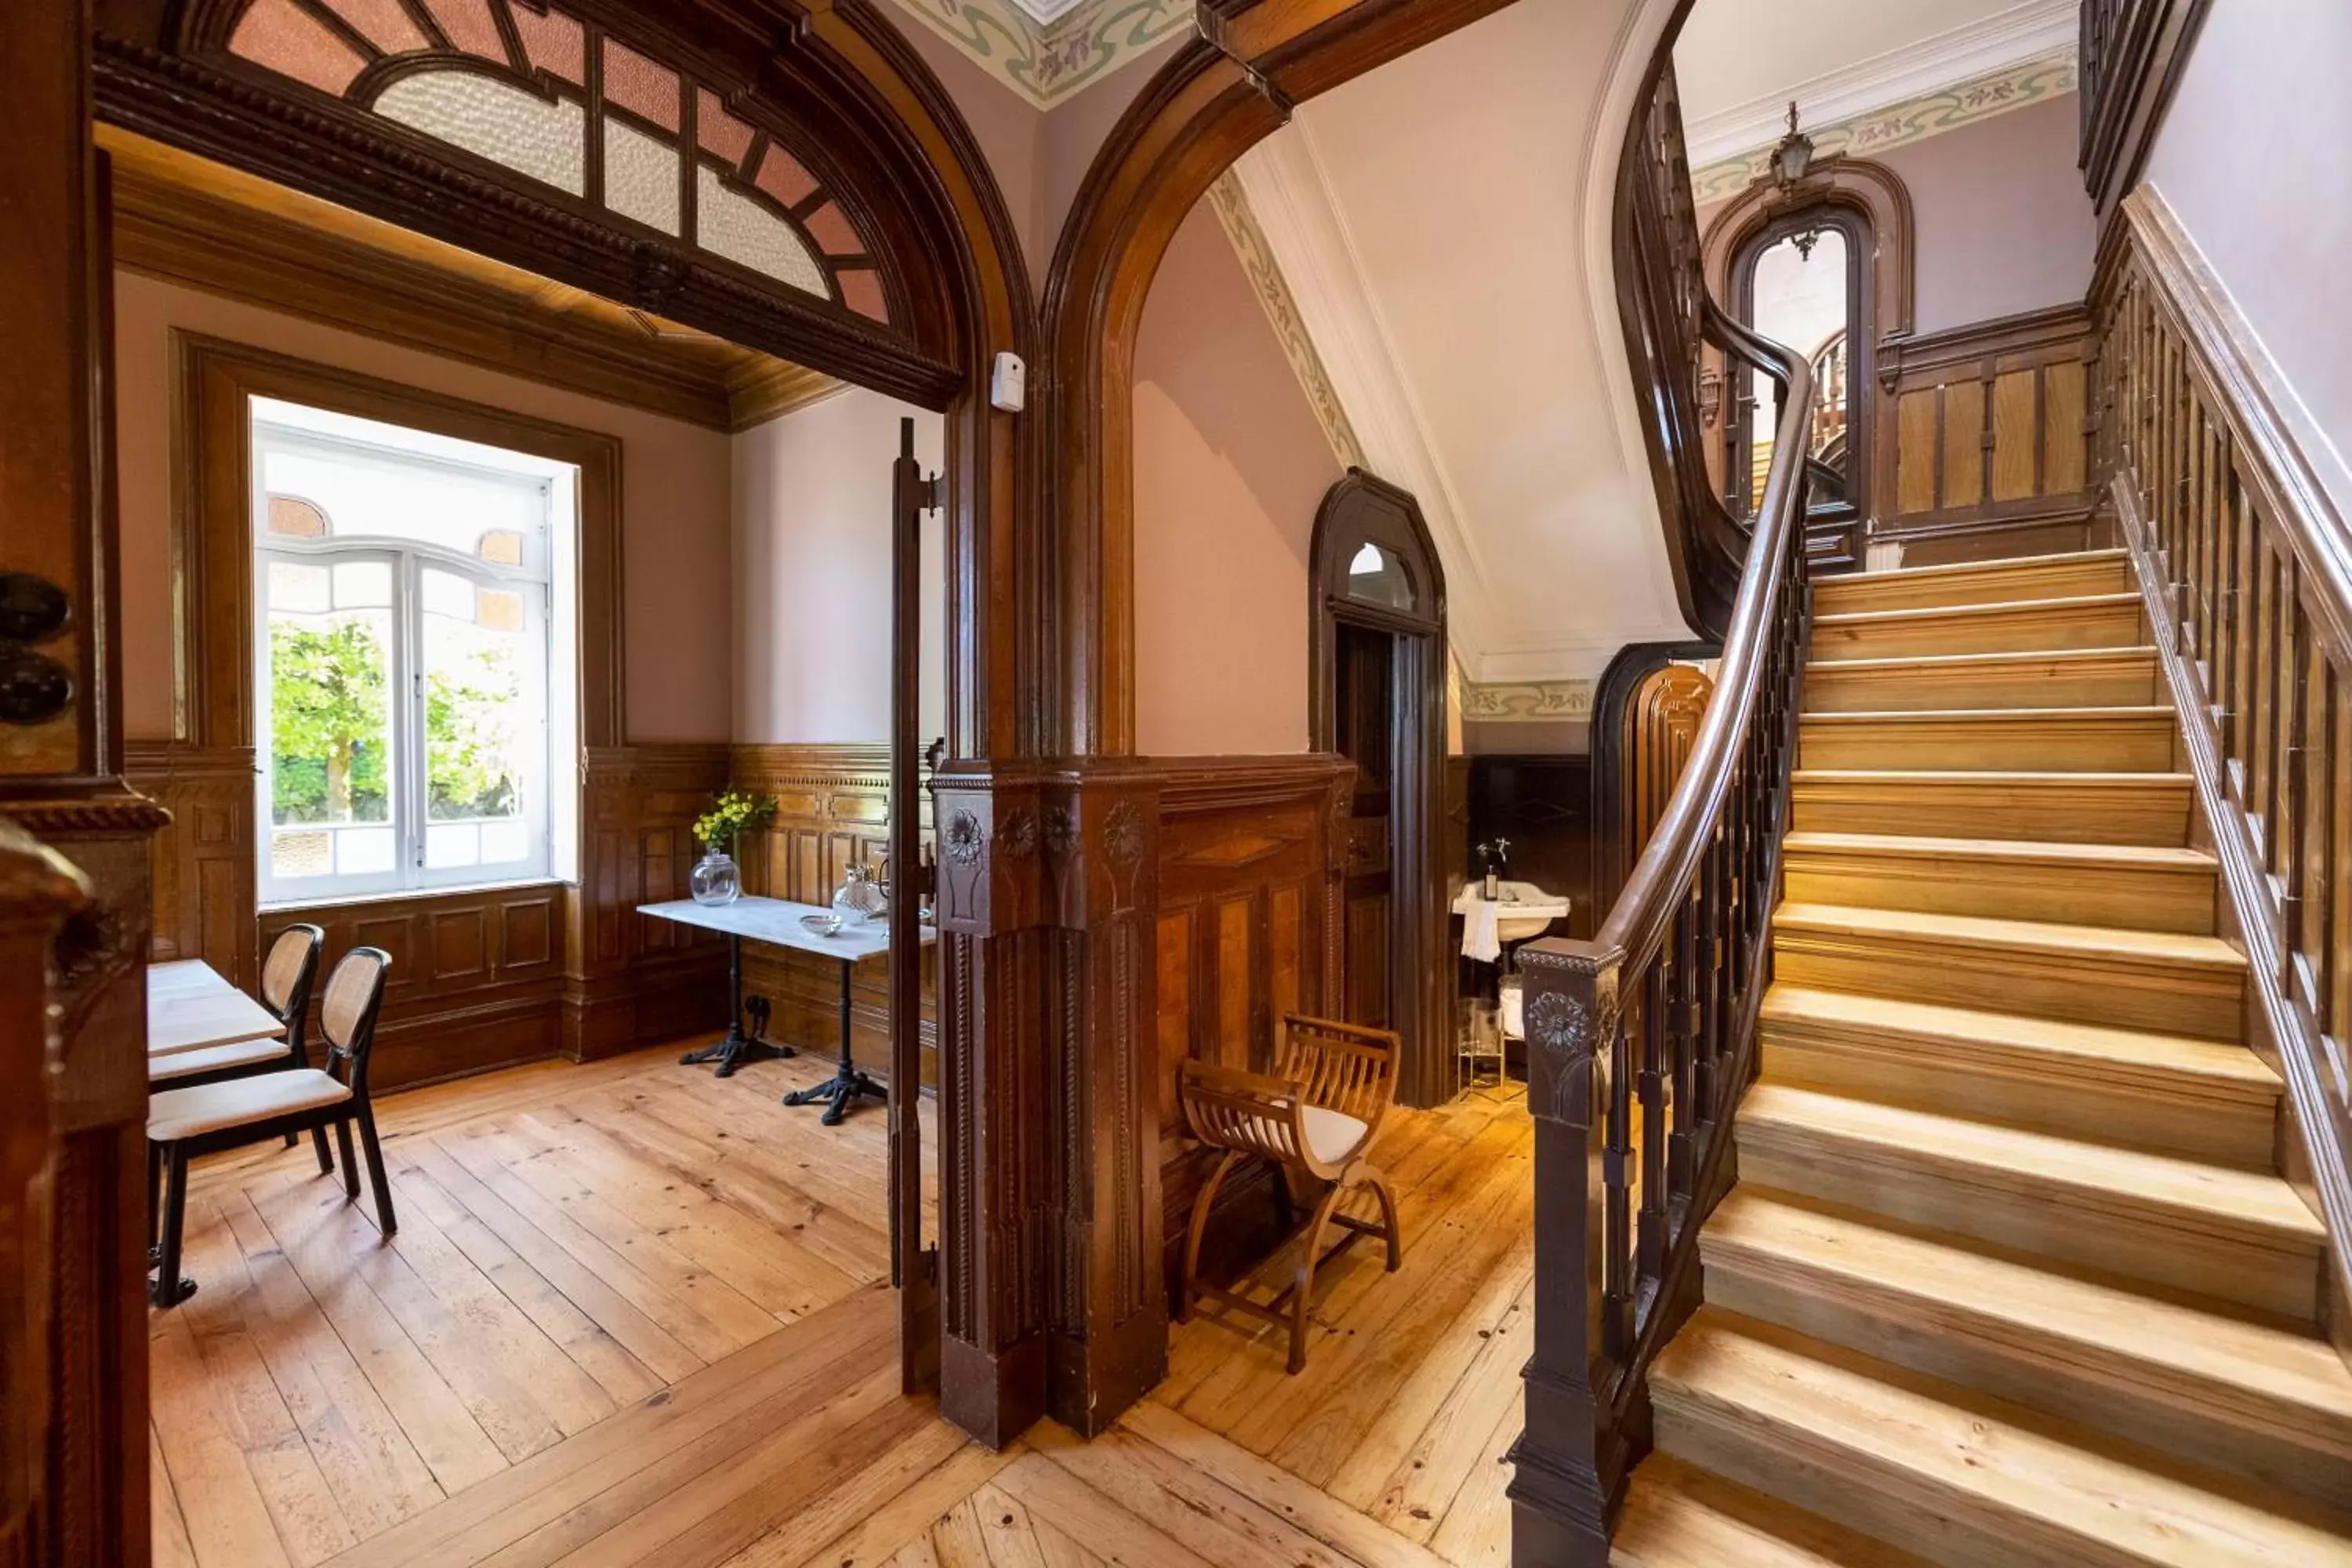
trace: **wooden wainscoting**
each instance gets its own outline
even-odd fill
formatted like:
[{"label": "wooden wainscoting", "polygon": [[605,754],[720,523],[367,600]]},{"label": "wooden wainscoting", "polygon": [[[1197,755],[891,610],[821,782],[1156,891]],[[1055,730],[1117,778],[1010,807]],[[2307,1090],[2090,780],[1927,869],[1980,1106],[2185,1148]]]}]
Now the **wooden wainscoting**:
[{"label": "wooden wainscoting", "polygon": [[135,786],[171,813],[173,823],[155,837],[152,868],[153,916],[150,956],[153,963],[197,958],[240,985],[251,986],[258,978],[255,921],[256,853],[254,752],[248,747],[200,745],[173,742],[132,742],[126,744],[125,773]]},{"label": "wooden wainscoting", "polygon": [[1895,428],[1894,474],[1877,489],[1880,504],[1872,541],[1901,542],[1906,565],[2076,551],[2105,541],[2088,470],[2089,388],[2096,348],[2087,310],[2069,305],[1881,342],[1879,373],[1894,389]]},{"label": "wooden wainscoting", "polygon": [[358,944],[383,947],[394,959],[372,1076],[377,1089],[392,1089],[560,1054],[581,1059],[604,1056],[724,1022],[723,946],[714,939],[635,914],[636,904],[683,896],[696,851],[690,825],[728,776],[729,749],[720,743],[591,748],[584,778],[581,882],[550,881],[257,909],[255,799],[250,752],[243,749],[144,742],[130,748],[128,777],[173,813],[173,823],[155,837],[152,960],[201,958],[248,992],[257,984],[258,955],[289,923],[313,922],[327,930],[326,964]]},{"label": "wooden wainscoting", "polygon": [[[1184,1059],[1269,1070],[1279,1021],[1289,1011],[1337,1016],[1343,992],[1340,933],[1333,916],[1340,897],[1344,837],[1353,764],[1335,754],[1226,759],[1172,764],[1160,793],[1156,955],[1163,1234],[1171,1281],[1174,1279],[1192,1202],[1213,1161],[1185,1132],[1176,1088]],[[1222,1189],[1203,1268],[1219,1275],[1262,1258],[1278,1238],[1266,1173],[1254,1168]]]},{"label": "wooden wainscoting", "polygon": [[[777,812],[769,827],[739,847],[748,891],[816,905],[827,905],[852,864],[884,865],[889,840],[887,742],[843,744],[739,744],[731,749],[734,787],[777,799]],[[772,1002],[772,1037],[829,1056],[837,1048],[838,970],[833,963],[787,950],[754,944],[745,948],[745,989]],[[853,973],[853,1057],[866,1070],[887,1078],[889,1067],[888,964],[878,961],[859,965]],[[926,947],[923,964],[922,1077],[925,1086],[936,1084],[936,948]],[[919,790],[922,842],[931,840],[929,792]]]}]

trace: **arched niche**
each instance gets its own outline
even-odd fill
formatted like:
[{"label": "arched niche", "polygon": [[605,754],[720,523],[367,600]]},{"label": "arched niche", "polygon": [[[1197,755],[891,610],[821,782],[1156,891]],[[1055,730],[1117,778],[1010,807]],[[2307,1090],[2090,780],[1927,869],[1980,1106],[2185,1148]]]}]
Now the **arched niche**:
[{"label": "arched niche", "polygon": [[1310,547],[1309,739],[1316,750],[1342,752],[1357,763],[1338,912],[1348,1019],[1397,1031],[1402,1042],[1399,1093],[1409,1104],[1439,1104],[1458,1091],[1458,1062],[1445,1010],[1444,861],[1440,845],[1446,732],[1445,584],[1442,565],[1417,502],[1409,492],[1353,468],[1329,489],[1318,509]]},{"label": "arched niche", "polygon": [[[1803,179],[1785,186],[1769,176],[1759,177],[1709,222],[1702,240],[1704,276],[1708,291],[1737,319],[1754,325],[1758,268],[1800,252],[1808,263],[1832,247],[1845,258],[1845,332],[1832,369],[1842,376],[1849,438],[1841,449],[1844,495],[1818,471],[1806,536],[1809,557],[1819,568],[1859,565],[1870,520],[1890,508],[1895,458],[1895,405],[1890,383],[1878,374],[1884,343],[1913,331],[1914,226],[1910,195],[1895,172],[1877,163],[1838,155],[1815,161]],[[1711,473],[1730,510],[1740,517],[1753,431],[1769,426],[1770,406],[1752,407],[1745,374],[1727,375],[1720,353],[1708,349],[1703,362],[1713,434],[1707,454]],[[1812,358],[1831,346],[1826,338],[1786,345]]]}]

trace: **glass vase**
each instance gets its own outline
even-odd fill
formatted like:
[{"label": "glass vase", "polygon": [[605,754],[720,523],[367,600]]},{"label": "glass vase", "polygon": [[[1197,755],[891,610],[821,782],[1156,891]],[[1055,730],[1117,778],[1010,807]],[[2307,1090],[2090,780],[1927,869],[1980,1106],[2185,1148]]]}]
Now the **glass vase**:
[{"label": "glass vase", "polygon": [[707,846],[704,857],[690,869],[689,890],[694,902],[706,905],[722,905],[735,902],[741,895],[741,880],[739,868],[730,854],[714,842]]}]

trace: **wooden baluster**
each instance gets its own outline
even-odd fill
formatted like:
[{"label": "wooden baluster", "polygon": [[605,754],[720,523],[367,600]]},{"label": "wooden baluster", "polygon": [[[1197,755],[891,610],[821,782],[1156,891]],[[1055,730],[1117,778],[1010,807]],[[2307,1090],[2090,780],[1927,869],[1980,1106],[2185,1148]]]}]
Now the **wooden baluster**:
[{"label": "wooden baluster", "polygon": [[2249,702],[2252,731],[2242,805],[2263,864],[2268,866],[2270,837],[2273,829],[2272,762],[2275,734],[2277,673],[2277,591],[2274,561],[2266,526],[2258,532],[2254,558],[2252,613],[2254,616]]},{"label": "wooden baluster", "polygon": [[[1666,1073],[1673,1047],[1673,983],[1663,953],[1643,977],[1641,1037],[1630,1046],[1639,1055],[1634,1084],[1641,1111],[1639,1152],[1639,1211],[1632,1305],[1650,1296],[1649,1287],[1663,1277],[1666,1250],[1667,1179]],[[1629,1322],[1629,1331],[1638,1331],[1639,1322]]]},{"label": "wooden baluster", "polygon": [[2309,783],[2305,760],[2309,724],[2311,629],[2302,605],[2299,566],[2294,557],[2289,555],[2285,607],[2288,622],[2284,646],[2287,688],[2281,755],[2281,808],[2284,813],[2276,872],[2281,881],[2280,952],[2281,981],[2292,995],[2296,989],[2295,961],[2304,942],[2303,915],[2307,894],[2305,882]]},{"label": "wooden baluster", "polygon": [[1698,1059],[1702,1047],[1704,1008],[1697,930],[1704,899],[1696,880],[1675,915],[1672,942],[1672,988],[1668,1036],[1670,1052],[1672,1126],[1667,1147],[1665,1198],[1685,1197],[1691,1192],[1696,1168],[1695,1139],[1699,1129]]},{"label": "wooden baluster", "polygon": [[[1633,1175],[1632,1072],[1628,1040],[1642,1020],[1627,1021],[1621,1013],[1600,1043],[1606,1067],[1603,1076],[1608,1106],[1602,1159],[1603,1183],[1603,1253],[1601,1341],[1604,1352],[1612,1361],[1622,1362],[1631,1349],[1632,1182]],[[1643,995],[1638,981],[1629,989],[1633,1006],[1639,1011]]]},{"label": "wooden baluster", "polygon": [[2246,525],[2245,497],[2232,450],[2223,476],[2224,548],[2217,574],[2221,583],[2220,662],[2211,694],[2220,753],[2226,773],[2235,753],[2240,728],[2239,680],[2242,664],[2242,562]]},{"label": "wooden baluster", "polygon": [[2304,899],[2304,920],[2293,934],[2303,961],[2303,1000],[2316,1028],[2323,1032],[2328,1027],[2330,995],[2330,938],[2335,906],[2344,892],[2328,879],[2335,858],[2334,768],[2336,747],[2336,690],[2334,670],[2315,632],[2306,631],[2305,719],[2297,732],[2304,737],[2304,786],[2296,816],[2301,840],[2297,874]]},{"label": "wooden baluster", "polygon": [[2352,1028],[2346,1004],[2347,984],[2352,984],[2352,684],[2331,660],[2329,667],[2329,774],[2324,799],[2329,820],[2329,849],[2325,883],[2330,889],[2330,909],[2322,984],[2325,1009],[2319,1026],[2332,1042],[2333,1090],[2339,1099],[2352,1099],[2352,1079],[2342,1053]]}]

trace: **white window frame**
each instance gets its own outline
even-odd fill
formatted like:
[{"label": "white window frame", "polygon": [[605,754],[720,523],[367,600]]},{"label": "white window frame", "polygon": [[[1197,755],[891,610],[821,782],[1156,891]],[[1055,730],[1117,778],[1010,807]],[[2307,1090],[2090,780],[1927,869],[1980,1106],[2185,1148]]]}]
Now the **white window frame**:
[{"label": "white window frame", "polygon": [[[549,880],[562,870],[554,840],[559,825],[576,822],[576,809],[556,796],[577,782],[557,765],[570,721],[572,662],[553,658],[554,567],[568,560],[571,518],[561,511],[577,493],[569,478],[491,469],[439,457],[257,421],[250,456],[255,527],[252,568],[258,903],[266,909],[410,892],[430,892]],[[273,561],[330,566],[341,562],[382,561],[392,566],[391,646],[387,650],[393,769],[386,780],[395,860],[390,872],[277,879],[270,874],[275,834],[268,569]],[[521,721],[540,733],[538,775],[523,780],[523,821],[530,853],[526,860],[442,867],[426,865],[430,790],[425,768],[426,693],[423,659],[425,622],[423,574],[439,569],[482,587],[520,594],[524,606],[520,688],[539,700]],[[469,471],[509,483],[537,483],[545,514],[538,540],[527,539],[520,565],[502,565],[423,541],[366,532],[309,538],[270,534],[261,457],[265,443],[372,464],[414,465]]]}]

